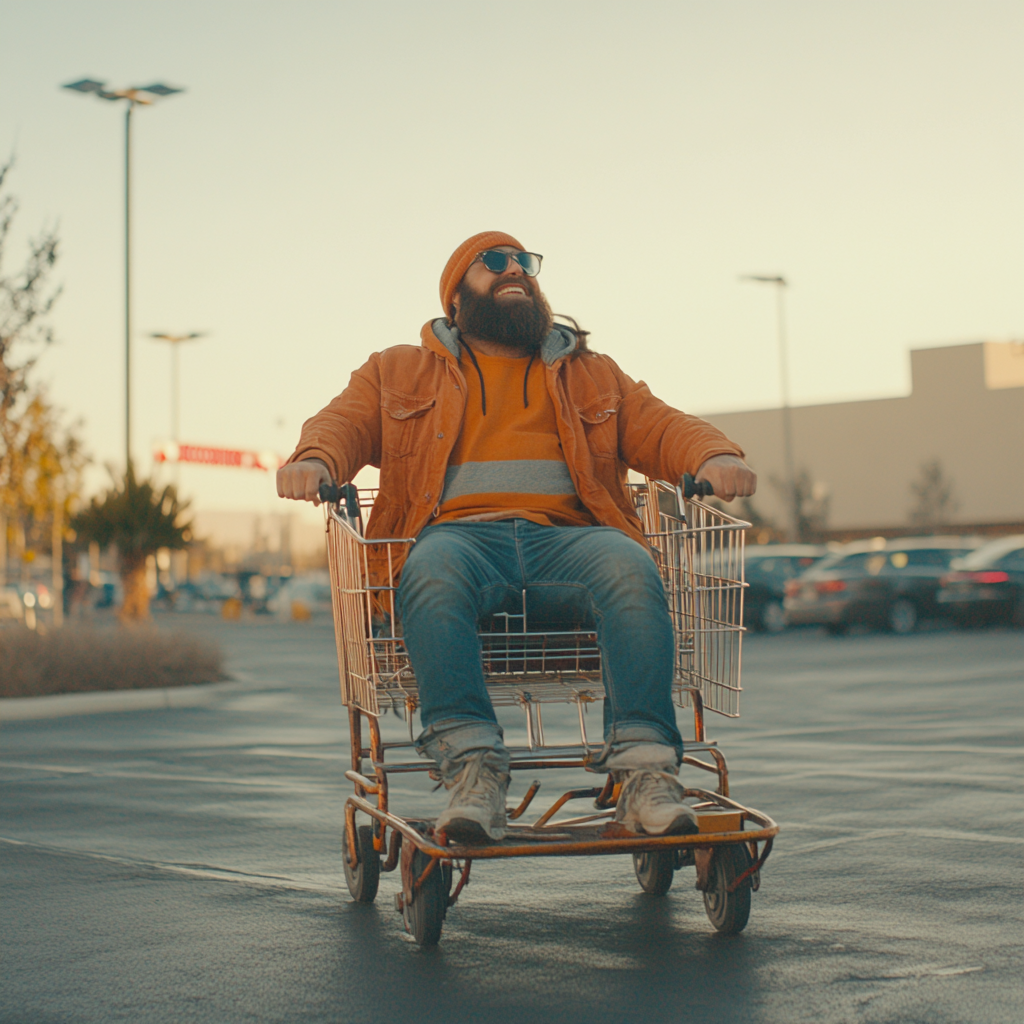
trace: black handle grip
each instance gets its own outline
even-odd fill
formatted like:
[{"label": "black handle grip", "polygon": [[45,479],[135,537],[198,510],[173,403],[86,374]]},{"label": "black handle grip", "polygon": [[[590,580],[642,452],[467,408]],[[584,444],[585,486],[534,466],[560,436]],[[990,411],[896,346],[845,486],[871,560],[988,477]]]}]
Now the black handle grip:
[{"label": "black handle grip", "polygon": [[346,510],[347,516],[351,519],[356,520],[360,519],[360,510],[358,492],[356,487],[353,484],[349,483],[342,486],[341,490]]},{"label": "black handle grip", "polygon": [[712,484],[708,480],[696,481],[691,474],[685,473],[682,480],[684,496],[688,499],[695,497],[713,496],[714,493]]},{"label": "black handle grip", "polygon": [[322,503],[336,504],[344,501],[347,516],[351,519],[360,519],[360,511],[357,487],[350,483],[341,485],[330,483],[322,483],[319,488],[319,497]]}]

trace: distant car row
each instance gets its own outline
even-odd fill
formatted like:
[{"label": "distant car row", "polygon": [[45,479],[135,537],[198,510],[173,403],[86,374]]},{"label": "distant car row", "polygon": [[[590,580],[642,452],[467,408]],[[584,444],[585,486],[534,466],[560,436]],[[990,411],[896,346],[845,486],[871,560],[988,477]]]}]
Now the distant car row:
[{"label": "distant car row", "polygon": [[815,545],[766,545],[746,548],[746,573],[745,620],[751,628],[776,633],[791,625],[820,625],[836,636],[859,624],[903,634],[914,631],[923,619],[948,618],[962,625],[1002,622],[1024,624],[1024,534],[985,542],[963,537],[926,537],[854,542],[835,552]]},{"label": "distant car row", "polygon": [[31,582],[29,583],[17,583],[0,588],[0,619],[20,621],[26,617],[33,618],[37,609],[45,610],[52,609],[54,602],[54,592],[43,583]]},{"label": "distant car row", "polygon": [[199,578],[180,585],[173,591],[162,591],[158,597],[156,607],[188,612],[220,611],[225,601],[236,600],[253,612],[273,615],[282,619],[293,618],[304,619],[314,615],[331,615],[331,597],[329,577],[326,571],[317,570],[288,578],[268,578],[258,574],[242,573],[235,575],[206,574]]}]

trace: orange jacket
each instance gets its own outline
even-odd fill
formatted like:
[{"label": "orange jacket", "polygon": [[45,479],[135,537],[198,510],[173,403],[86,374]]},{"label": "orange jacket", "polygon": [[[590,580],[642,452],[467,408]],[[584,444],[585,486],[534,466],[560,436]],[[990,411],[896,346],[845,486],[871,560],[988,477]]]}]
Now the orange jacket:
[{"label": "orange jacket", "polygon": [[[367,538],[415,538],[429,522],[442,494],[447,463],[463,422],[466,383],[459,361],[458,331],[440,319],[423,325],[420,347],[399,345],[374,354],[352,375],[348,388],[303,425],[299,443],[288,462],[317,458],[325,462],[337,482],[348,482],[366,464],[381,468],[380,487],[366,530]],[[580,499],[601,525],[612,526],[644,544],[641,524],[626,490],[627,466],[653,478],[676,481],[686,472],[695,473],[705,460],[719,454],[743,455],[743,451],[707,422],[674,409],[652,395],[645,383],[632,381],[607,355],[576,350],[575,334],[558,325],[541,347],[548,389],[555,407],[562,450]]]}]

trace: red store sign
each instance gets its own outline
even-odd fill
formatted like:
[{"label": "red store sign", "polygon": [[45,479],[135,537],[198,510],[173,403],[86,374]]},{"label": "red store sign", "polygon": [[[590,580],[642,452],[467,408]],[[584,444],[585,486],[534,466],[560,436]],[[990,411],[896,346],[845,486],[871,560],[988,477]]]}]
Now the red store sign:
[{"label": "red store sign", "polygon": [[186,463],[260,470],[264,471],[275,470],[282,464],[281,458],[273,452],[261,452],[182,444],[168,443],[157,446],[154,452],[155,462],[169,462]]}]

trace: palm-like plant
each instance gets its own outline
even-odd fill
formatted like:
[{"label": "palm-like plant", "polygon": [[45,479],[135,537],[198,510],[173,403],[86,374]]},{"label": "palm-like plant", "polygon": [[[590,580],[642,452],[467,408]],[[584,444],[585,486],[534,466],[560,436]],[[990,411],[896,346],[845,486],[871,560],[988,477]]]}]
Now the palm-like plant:
[{"label": "palm-like plant", "polygon": [[161,548],[182,549],[191,541],[191,523],[178,521],[189,503],[180,503],[174,487],[166,486],[159,492],[150,480],[138,481],[130,464],[123,480],[117,482],[99,499],[93,498],[89,505],[74,517],[71,526],[83,540],[96,543],[103,547],[115,544],[118,552],[119,570],[124,586],[124,602],[119,614],[124,622],[149,619],[149,595],[146,580],[146,560]]}]

